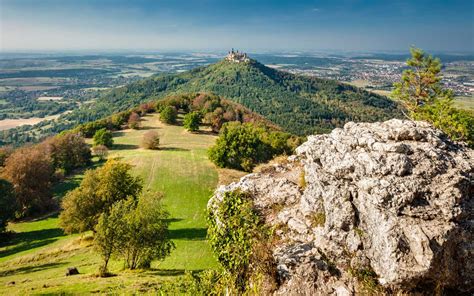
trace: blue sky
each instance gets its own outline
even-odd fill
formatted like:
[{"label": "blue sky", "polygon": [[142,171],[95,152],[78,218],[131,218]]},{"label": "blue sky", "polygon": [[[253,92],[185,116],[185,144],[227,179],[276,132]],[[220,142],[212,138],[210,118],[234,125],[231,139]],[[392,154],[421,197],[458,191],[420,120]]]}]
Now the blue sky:
[{"label": "blue sky", "polygon": [[383,1],[368,0],[296,1],[243,0],[239,1],[197,0],[89,0],[0,0],[0,25],[1,49],[5,51],[16,50],[129,50],[222,50],[234,47],[249,51],[308,51],[331,50],[360,51],[406,51],[411,44],[431,51],[445,51],[474,52],[474,0],[453,0],[447,1],[431,0],[413,1],[405,0]]}]

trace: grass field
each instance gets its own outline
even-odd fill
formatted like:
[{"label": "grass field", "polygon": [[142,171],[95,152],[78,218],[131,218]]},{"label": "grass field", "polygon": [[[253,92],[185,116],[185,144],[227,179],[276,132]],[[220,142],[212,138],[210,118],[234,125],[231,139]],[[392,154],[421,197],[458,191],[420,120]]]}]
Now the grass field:
[{"label": "grass field", "polygon": [[474,111],[474,96],[469,96],[471,97],[464,96],[466,97],[456,97],[454,101],[455,105],[456,106],[463,109],[467,110]]},{"label": "grass field", "polygon": [[[171,255],[162,262],[153,262],[151,271],[124,271],[121,261],[112,261],[109,270],[117,275],[109,278],[99,278],[95,276],[100,259],[93,251],[91,244],[91,234],[74,235],[70,236],[64,235],[58,225],[57,214],[34,221],[12,224],[8,227],[16,233],[11,241],[0,243],[0,294],[5,295],[72,293],[114,293],[149,292],[159,285],[160,281],[173,279],[174,276],[183,274],[187,270],[202,270],[216,266],[216,262],[205,239],[206,234],[205,210],[208,199],[218,183],[218,172],[208,160],[206,154],[207,149],[215,140],[215,136],[204,131],[196,134],[190,134],[179,126],[167,126],[159,122],[156,115],[150,115],[145,118],[142,130],[126,130],[115,133],[115,146],[108,157],[117,157],[133,165],[134,173],[143,177],[145,189],[164,193],[164,204],[171,214],[170,234],[176,245]],[[159,132],[162,149],[154,151],[141,149],[139,144],[143,134],[151,129]],[[70,179],[56,187],[56,191],[59,196],[79,183],[83,175],[79,174],[74,178]],[[76,276],[68,277],[64,275],[66,268],[76,266],[81,274]]]}]

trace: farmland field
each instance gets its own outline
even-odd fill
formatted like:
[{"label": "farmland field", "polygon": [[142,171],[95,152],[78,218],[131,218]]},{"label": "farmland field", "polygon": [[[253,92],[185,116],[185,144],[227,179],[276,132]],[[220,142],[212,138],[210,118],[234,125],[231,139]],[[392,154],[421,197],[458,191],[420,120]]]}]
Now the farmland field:
[{"label": "farmland field", "polygon": [[[193,134],[187,132],[180,126],[171,126],[162,124],[155,115],[148,115],[143,122],[143,127],[139,130],[127,130],[115,132],[114,146],[108,157],[116,157],[133,165],[133,172],[144,179],[144,189],[164,193],[164,204],[171,214],[170,235],[176,245],[170,256],[162,262],[153,262],[151,271],[125,271],[121,261],[113,261],[109,270],[117,275],[109,278],[95,277],[100,259],[93,251],[91,244],[91,234],[75,235],[64,235],[58,225],[57,214],[34,221],[12,224],[8,227],[15,232],[13,239],[8,243],[0,243],[0,294],[15,295],[55,293],[107,293],[117,291],[123,293],[152,291],[160,282],[182,274],[187,270],[201,270],[217,266],[206,240],[205,210],[207,202],[218,182],[218,172],[207,158],[206,150],[215,140],[215,136],[204,132]],[[145,150],[139,147],[142,135],[149,130],[156,130],[160,135],[161,150]],[[75,186],[80,182],[83,175],[79,174],[73,178],[68,179],[56,188],[59,198],[67,190]],[[67,267],[77,267],[81,275],[66,278],[64,274]]]},{"label": "farmland field", "polygon": [[59,113],[58,115],[54,115],[43,117],[45,118],[35,117],[28,118],[10,119],[6,119],[0,120],[0,131],[9,129],[25,125],[33,125],[46,120],[50,120],[57,119],[60,115]]}]

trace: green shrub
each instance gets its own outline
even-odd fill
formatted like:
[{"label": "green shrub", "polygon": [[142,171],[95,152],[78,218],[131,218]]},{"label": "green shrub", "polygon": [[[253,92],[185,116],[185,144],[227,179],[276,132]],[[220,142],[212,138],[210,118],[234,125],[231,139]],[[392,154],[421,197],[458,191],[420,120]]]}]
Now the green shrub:
[{"label": "green shrub", "polygon": [[230,279],[231,287],[236,290],[241,292],[249,289],[251,281],[255,286],[258,277],[271,272],[269,266],[273,266],[272,257],[268,253],[269,248],[268,244],[270,237],[270,231],[264,224],[258,213],[254,208],[251,198],[248,194],[237,191],[225,193],[222,201],[209,211],[208,218],[208,239],[212,249],[222,267]]},{"label": "green shrub", "polygon": [[109,148],[112,147],[113,143],[113,137],[112,133],[104,128],[102,128],[95,133],[93,138],[94,146],[103,145]]},{"label": "green shrub", "polygon": [[201,117],[199,113],[197,112],[193,112],[186,114],[184,117],[183,124],[185,129],[192,132],[197,131],[201,122]]},{"label": "green shrub", "polygon": [[305,189],[307,185],[305,176],[305,172],[303,168],[302,170],[299,177],[299,187],[304,190]]},{"label": "green shrub", "polygon": [[315,213],[311,218],[311,223],[312,227],[317,227],[324,226],[324,225],[326,221],[326,217],[324,212],[320,212],[322,213]]},{"label": "green shrub", "polygon": [[166,106],[161,110],[160,115],[160,120],[165,123],[170,124],[172,124],[176,122],[177,116],[177,110],[175,107],[171,106]]},{"label": "green shrub", "polygon": [[383,295],[384,289],[379,283],[377,279],[377,275],[370,267],[366,268],[352,268],[352,267],[348,269],[349,274],[356,278],[362,289],[364,293],[371,295]]},{"label": "green shrub", "polygon": [[242,170],[249,172],[258,164],[265,162],[273,158],[274,156],[286,153],[291,154],[294,148],[289,145],[292,136],[286,133],[269,131],[265,127],[256,126],[250,123],[230,122],[223,125],[215,145],[211,147],[208,153],[210,160],[220,167],[224,167]]}]

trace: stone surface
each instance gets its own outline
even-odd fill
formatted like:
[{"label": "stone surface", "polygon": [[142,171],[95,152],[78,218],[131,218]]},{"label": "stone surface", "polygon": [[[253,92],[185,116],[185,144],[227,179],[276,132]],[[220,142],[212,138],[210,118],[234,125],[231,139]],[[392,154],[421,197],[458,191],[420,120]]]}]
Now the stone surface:
[{"label": "stone surface", "polygon": [[438,285],[461,292],[474,291],[474,151],[460,144],[452,143],[439,131],[425,123],[392,119],[381,123],[348,123],[341,129],[335,129],[330,134],[310,136],[304,144],[297,148],[296,156],[291,156],[286,163],[271,166],[258,173],[245,176],[239,182],[220,187],[210,201],[210,206],[221,199],[225,191],[238,189],[251,193],[256,207],[265,217],[266,223],[277,226],[280,242],[273,251],[278,268],[280,287],[274,293],[280,295],[351,295],[362,290],[353,272],[358,270],[373,271],[379,284],[388,291],[408,291],[421,288],[428,291]]}]

